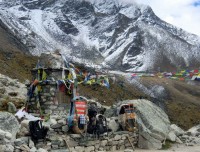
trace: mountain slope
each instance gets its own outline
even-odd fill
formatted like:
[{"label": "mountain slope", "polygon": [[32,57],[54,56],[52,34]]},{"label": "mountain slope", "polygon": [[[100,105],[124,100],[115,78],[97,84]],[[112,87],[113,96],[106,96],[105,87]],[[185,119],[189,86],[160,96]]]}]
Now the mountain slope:
[{"label": "mountain slope", "polygon": [[134,3],[123,3],[119,0],[92,0],[88,1],[82,0],[52,0],[48,1],[42,0],[28,0],[24,1],[20,0],[2,0],[0,14],[1,19],[15,34],[29,49],[32,54],[39,54],[48,51],[53,51],[60,48],[63,52],[71,60],[78,62],[92,63],[114,69],[119,69],[123,71],[148,70],[155,70],[159,67],[164,70],[172,70],[178,68],[189,67],[198,67],[200,60],[200,38],[193,34],[188,33],[181,29],[167,23],[158,18],[149,6],[141,5]]},{"label": "mountain slope", "polygon": [[35,66],[37,62],[37,57],[33,57],[28,51],[28,48],[16,38],[10,30],[0,21],[0,68],[1,74],[3,74],[11,77],[12,78],[16,78],[22,81],[26,80],[28,78],[30,79],[31,77],[30,72],[29,70]]},{"label": "mountain slope", "polygon": [[[200,121],[200,91],[199,82],[195,82],[198,83],[194,85],[188,84],[185,82],[163,78],[145,77],[140,79],[140,83],[147,87],[147,88],[153,92],[150,93],[157,93],[157,99],[162,101],[165,106],[166,112],[167,113],[169,117],[171,122],[176,124],[182,128],[186,130],[190,128],[195,125],[198,125]],[[159,89],[159,87],[164,89]],[[157,92],[156,90],[157,87]]]}]

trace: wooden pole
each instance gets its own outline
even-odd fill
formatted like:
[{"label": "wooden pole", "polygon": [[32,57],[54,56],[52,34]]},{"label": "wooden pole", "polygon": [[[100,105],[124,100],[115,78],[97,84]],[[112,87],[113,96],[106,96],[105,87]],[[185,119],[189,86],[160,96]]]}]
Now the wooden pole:
[{"label": "wooden pole", "polygon": [[66,145],[69,150],[69,152],[71,152],[70,149],[69,145],[68,144],[66,139],[64,137],[63,141],[64,140]]},{"label": "wooden pole", "polygon": [[127,138],[132,147],[133,151],[135,150],[133,145],[130,140],[129,136],[128,135]]}]

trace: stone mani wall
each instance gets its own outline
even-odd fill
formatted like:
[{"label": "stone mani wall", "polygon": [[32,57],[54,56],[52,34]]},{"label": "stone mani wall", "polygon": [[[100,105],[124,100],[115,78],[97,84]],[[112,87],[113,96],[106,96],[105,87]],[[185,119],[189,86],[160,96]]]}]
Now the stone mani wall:
[{"label": "stone mani wall", "polygon": [[[132,147],[130,143],[132,143],[134,147],[136,146],[138,138],[137,139],[138,135],[136,133],[126,132],[122,131],[122,132],[109,133],[108,136],[105,135],[99,139],[95,139],[94,137],[86,137],[85,139],[79,135],[75,135],[73,134],[69,135],[67,142],[68,142],[69,146],[71,151],[82,152],[86,152],[105,151],[114,151],[119,150],[132,149]],[[128,138],[130,139],[130,142],[129,141]]]},{"label": "stone mani wall", "polygon": [[[108,133],[108,136],[106,135],[100,137],[100,139],[95,138],[94,136],[89,134],[85,137],[83,135],[77,134],[68,134],[58,131],[58,129],[64,127],[60,125],[60,127],[53,129],[51,128],[49,132],[48,133],[47,138],[44,142],[44,140],[39,140],[37,144],[35,146],[30,138],[31,137],[24,137],[24,136],[15,140],[14,144],[15,150],[15,152],[19,152],[25,148],[25,151],[30,151],[30,149],[43,149],[47,150],[43,152],[45,152],[49,151],[56,152],[69,152],[69,148],[71,152],[87,152],[108,151],[115,151],[119,150],[123,151],[128,149],[132,149],[130,142],[133,144],[134,148],[136,147],[138,140],[138,135],[139,134],[125,131],[123,131],[112,133]],[[67,141],[68,147],[66,144]],[[129,137],[129,141],[128,139],[127,137]]]},{"label": "stone mani wall", "polygon": [[[86,133],[88,134],[83,133],[83,135],[77,134],[70,134],[68,131],[68,127],[66,124],[66,116],[51,116],[51,118],[48,122],[44,122],[43,125],[48,127],[49,129],[48,133],[47,134],[47,139],[45,144],[44,140],[40,141],[35,145],[37,149],[42,148],[48,148],[48,150],[53,150],[62,151],[68,149],[69,145],[70,150],[74,152],[86,152],[105,151],[114,151],[119,150],[132,149],[130,142],[132,143],[134,147],[136,147],[138,142],[138,132],[119,131],[117,132],[108,132],[108,135],[101,135],[99,139],[98,139],[93,135]],[[129,137],[130,141],[129,143],[129,141],[127,137]],[[67,141],[68,146],[66,144]]]}]

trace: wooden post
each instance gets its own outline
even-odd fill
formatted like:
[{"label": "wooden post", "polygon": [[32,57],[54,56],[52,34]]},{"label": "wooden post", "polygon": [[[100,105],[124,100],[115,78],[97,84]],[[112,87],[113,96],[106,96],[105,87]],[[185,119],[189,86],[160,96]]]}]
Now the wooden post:
[{"label": "wooden post", "polygon": [[64,137],[63,141],[64,140],[66,145],[69,150],[69,152],[71,152],[70,149],[69,145],[68,144],[66,139]]},{"label": "wooden post", "polygon": [[127,136],[127,138],[132,147],[133,150],[135,150],[133,145],[130,140],[129,136]]}]

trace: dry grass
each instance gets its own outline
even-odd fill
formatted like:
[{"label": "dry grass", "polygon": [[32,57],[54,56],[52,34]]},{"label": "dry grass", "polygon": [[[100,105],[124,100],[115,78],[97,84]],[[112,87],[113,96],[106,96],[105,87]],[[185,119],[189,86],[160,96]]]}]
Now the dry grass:
[{"label": "dry grass", "polygon": [[24,105],[25,101],[25,100],[17,98],[11,98],[8,96],[4,97],[2,100],[1,98],[1,102],[0,111],[6,111],[8,108],[8,102],[12,102],[16,107],[17,108],[19,109],[20,108]]},{"label": "dry grass", "polygon": [[131,99],[136,99],[140,98],[140,96],[146,97],[146,95],[133,86],[132,86],[121,80],[119,80],[114,83],[114,85],[111,81],[110,86],[109,90],[108,88],[97,85],[96,86],[94,85],[91,86],[87,85],[80,85],[79,88],[79,94],[87,97],[91,99],[97,99],[97,101],[105,105],[106,105],[110,106],[119,101]]},{"label": "dry grass", "polygon": [[23,81],[28,78],[30,79],[30,69],[34,67],[36,65],[37,61],[37,57],[34,57],[28,54],[26,46],[21,43],[20,41],[15,38],[9,30],[4,27],[4,25],[0,23],[0,68],[1,74],[7,75],[12,78],[16,78],[20,80],[21,81]]},{"label": "dry grass", "polygon": [[30,69],[31,69],[36,66],[37,61],[37,57],[33,57],[29,55],[26,55],[22,53],[18,52],[14,52],[12,53],[13,57],[8,60],[5,56],[6,56],[4,52],[0,52],[0,68],[1,74],[3,74],[15,79],[19,79],[22,82],[27,79],[31,79],[31,74]]},{"label": "dry grass", "polygon": [[172,80],[164,78],[142,78],[142,83],[149,87],[150,87],[157,84],[158,85],[162,85],[166,89],[168,94],[164,100],[167,108],[167,113],[172,123],[178,124],[181,127],[186,130],[190,128],[195,125],[196,125],[200,123],[200,86],[196,85],[190,85],[185,82],[177,80]]}]

